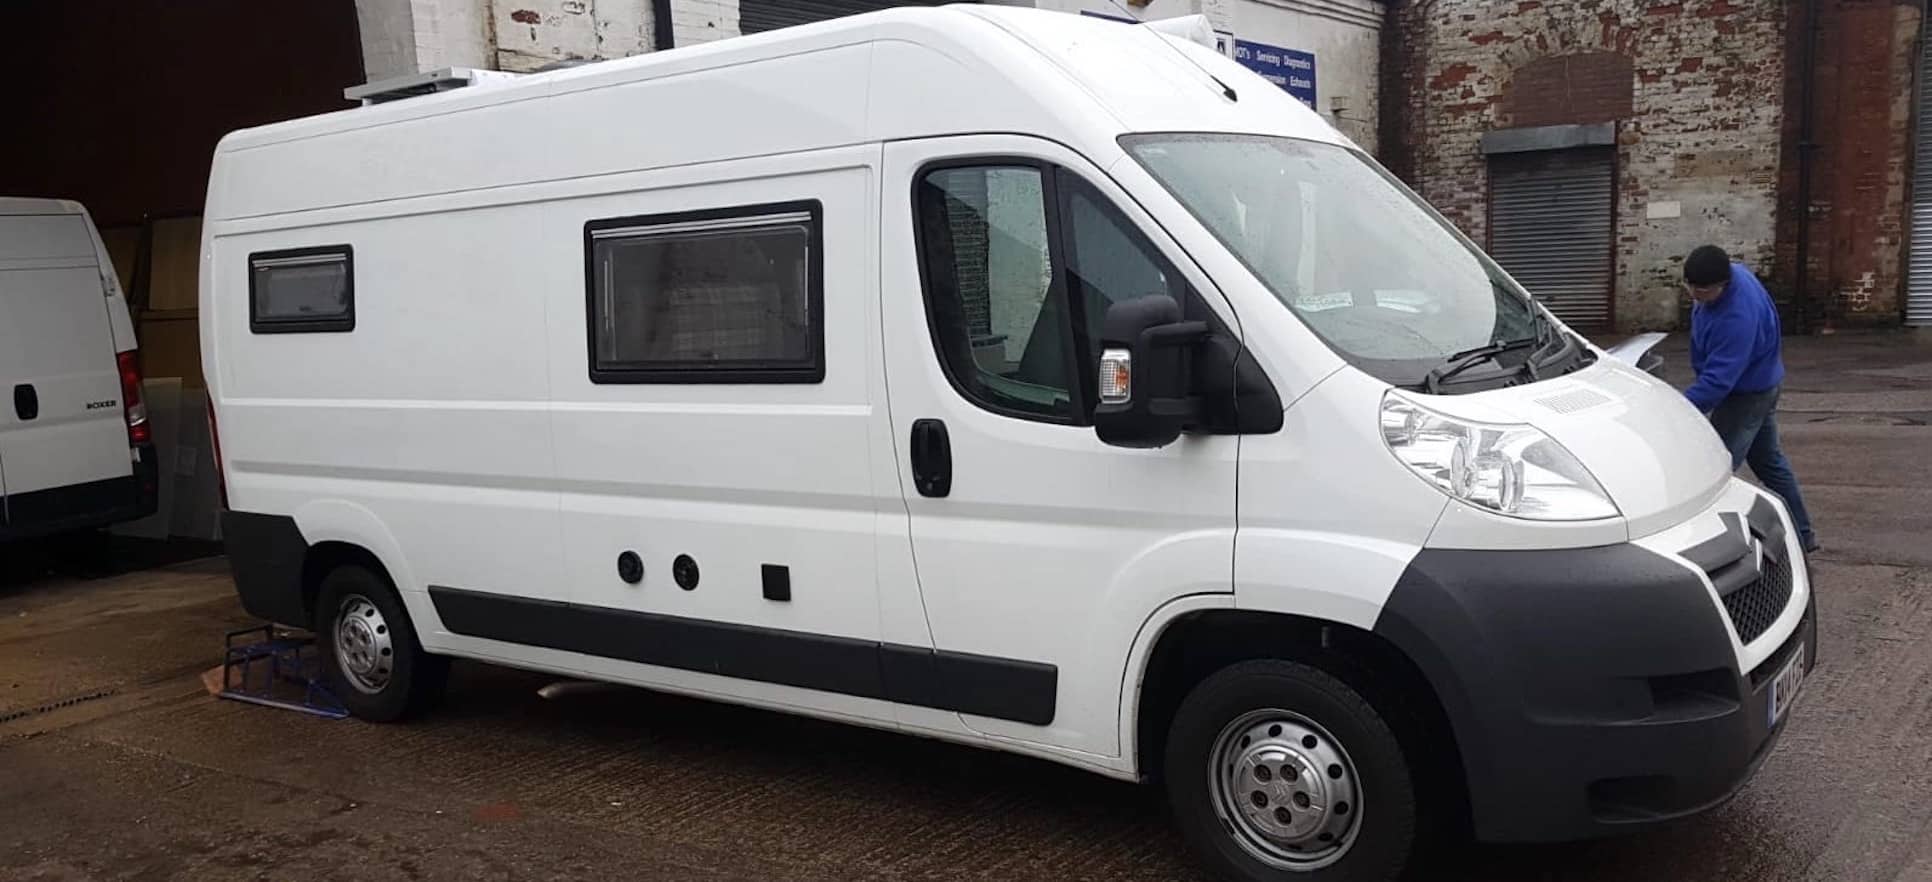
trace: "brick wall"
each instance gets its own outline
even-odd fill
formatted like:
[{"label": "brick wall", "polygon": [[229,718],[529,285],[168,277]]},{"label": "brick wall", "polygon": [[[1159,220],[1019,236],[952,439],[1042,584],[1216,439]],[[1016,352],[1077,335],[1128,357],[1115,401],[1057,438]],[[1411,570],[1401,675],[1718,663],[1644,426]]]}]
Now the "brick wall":
[{"label": "brick wall", "polygon": [[739,35],[739,0],[673,0],[672,8],[675,25],[676,46],[694,45]]},{"label": "brick wall", "polygon": [[[650,0],[488,0],[494,26],[497,69],[513,71],[530,71],[559,60],[597,60],[623,57],[653,51],[655,34]],[[672,11],[675,45],[693,45],[739,35],[738,0],[672,0]]]},{"label": "brick wall", "polygon": [[947,176],[945,204],[946,220],[951,233],[949,238],[961,303],[969,334],[982,337],[992,332],[989,274],[991,248],[987,181],[983,175],[966,171]]},{"label": "brick wall", "polygon": [[1408,116],[1406,124],[1384,134],[1386,150],[1409,154],[1396,164],[1429,200],[1480,242],[1485,238],[1487,167],[1478,145],[1483,133],[1500,128],[1617,121],[1618,131],[1615,279],[1617,321],[1624,328],[1672,327],[1679,321],[1678,266],[1689,249],[1704,241],[1718,242],[1749,263],[1768,267],[1774,252],[1785,90],[1785,10],[1782,0],[1570,0],[1440,0],[1402,5],[1391,12],[1392,50],[1412,57],[1395,65],[1407,78],[1389,90],[1403,106],[1383,112]]},{"label": "brick wall", "polygon": [[1546,56],[1528,62],[1514,72],[1499,109],[1499,122],[1511,126],[1524,127],[1616,121],[1633,115],[1633,62],[1628,56],[1608,51]]},{"label": "brick wall", "polygon": [[498,70],[529,71],[559,60],[590,60],[623,57],[652,50],[652,25],[649,0],[494,0],[490,5],[493,19]]},{"label": "brick wall", "polygon": [[1780,300],[1793,301],[1806,324],[1897,321],[1899,313],[1910,164],[1914,54],[1923,0],[1817,0],[1817,52],[1808,90],[1815,116],[1807,274],[1801,285],[1795,265],[1800,212],[1798,126],[1806,79],[1800,70],[1804,39],[1803,2],[1784,0],[1424,0],[1392,6],[1385,31],[1383,149],[1387,163],[1480,242],[1485,234],[1487,170],[1478,146],[1482,133],[1508,127],[1615,121],[1619,129],[1615,304],[1624,329],[1675,327],[1686,313],[1677,284],[1682,255],[1704,240],[1722,245],[1761,271]]},{"label": "brick wall", "polygon": [[[1805,317],[1810,324],[1829,326],[1896,322],[1901,313],[1907,239],[1913,90],[1921,8],[1916,3],[1863,0],[1820,0],[1812,104],[1814,109],[1810,225],[1808,238]],[[1798,153],[1794,136],[1787,160],[1792,167],[1783,182],[1788,217],[1781,226],[1780,253],[1787,278],[1796,276]],[[1793,58],[1802,38],[1802,16],[1793,18]],[[1791,95],[1801,95],[1798,82],[1792,82]]]}]

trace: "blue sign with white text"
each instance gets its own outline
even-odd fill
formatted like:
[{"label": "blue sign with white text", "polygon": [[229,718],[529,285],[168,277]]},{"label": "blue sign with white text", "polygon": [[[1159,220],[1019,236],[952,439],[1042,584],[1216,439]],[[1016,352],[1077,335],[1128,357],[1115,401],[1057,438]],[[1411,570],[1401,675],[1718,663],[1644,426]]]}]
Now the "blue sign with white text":
[{"label": "blue sign with white text", "polygon": [[1310,107],[1317,108],[1315,56],[1311,53],[1243,40],[1235,40],[1234,59],[1281,88]]}]

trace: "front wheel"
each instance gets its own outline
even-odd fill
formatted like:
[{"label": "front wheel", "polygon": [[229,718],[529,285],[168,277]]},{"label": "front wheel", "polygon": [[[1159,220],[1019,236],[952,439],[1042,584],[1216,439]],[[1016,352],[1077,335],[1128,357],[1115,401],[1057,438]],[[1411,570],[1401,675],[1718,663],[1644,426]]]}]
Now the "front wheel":
[{"label": "front wheel", "polygon": [[1165,756],[1168,797],[1184,835],[1206,862],[1224,878],[1249,882],[1387,882],[1400,876],[1416,843],[1417,803],[1413,780],[1396,736],[1375,708],[1341,680],[1317,668],[1285,661],[1267,660],[1238,663],[1207,678],[1184,701],[1172,722]]}]

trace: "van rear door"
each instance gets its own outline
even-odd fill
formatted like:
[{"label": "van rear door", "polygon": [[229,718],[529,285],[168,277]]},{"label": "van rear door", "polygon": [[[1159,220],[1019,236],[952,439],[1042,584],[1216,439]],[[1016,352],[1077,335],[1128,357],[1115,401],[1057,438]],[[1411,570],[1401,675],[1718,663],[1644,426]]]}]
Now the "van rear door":
[{"label": "van rear door", "polygon": [[5,523],[15,528],[61,520],[82,510],[98,508],[102,494],[118,493],[133,473],[114,342],[99,257],[85,216],[77,213],[0,214],[0,488],[4,489]]}]

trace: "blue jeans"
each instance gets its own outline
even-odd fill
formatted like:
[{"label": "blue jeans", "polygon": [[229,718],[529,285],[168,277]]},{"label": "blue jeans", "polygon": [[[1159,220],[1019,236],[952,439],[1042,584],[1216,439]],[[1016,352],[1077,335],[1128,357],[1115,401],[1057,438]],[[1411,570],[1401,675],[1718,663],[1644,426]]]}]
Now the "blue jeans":
[{"label": "blue jeans", "polygon": [[1773,388],[1767,391],[1730,394],[1710,415],[1710,420],[1732,457],[1733,470],[1747,462],[1760,482],[1783,500],[1798,532],[1802,547],[1809,551],[1816,546],[1815,534],[1796,479],[1780,444],[1776,421],[1776,408],[1781,389]]}]

